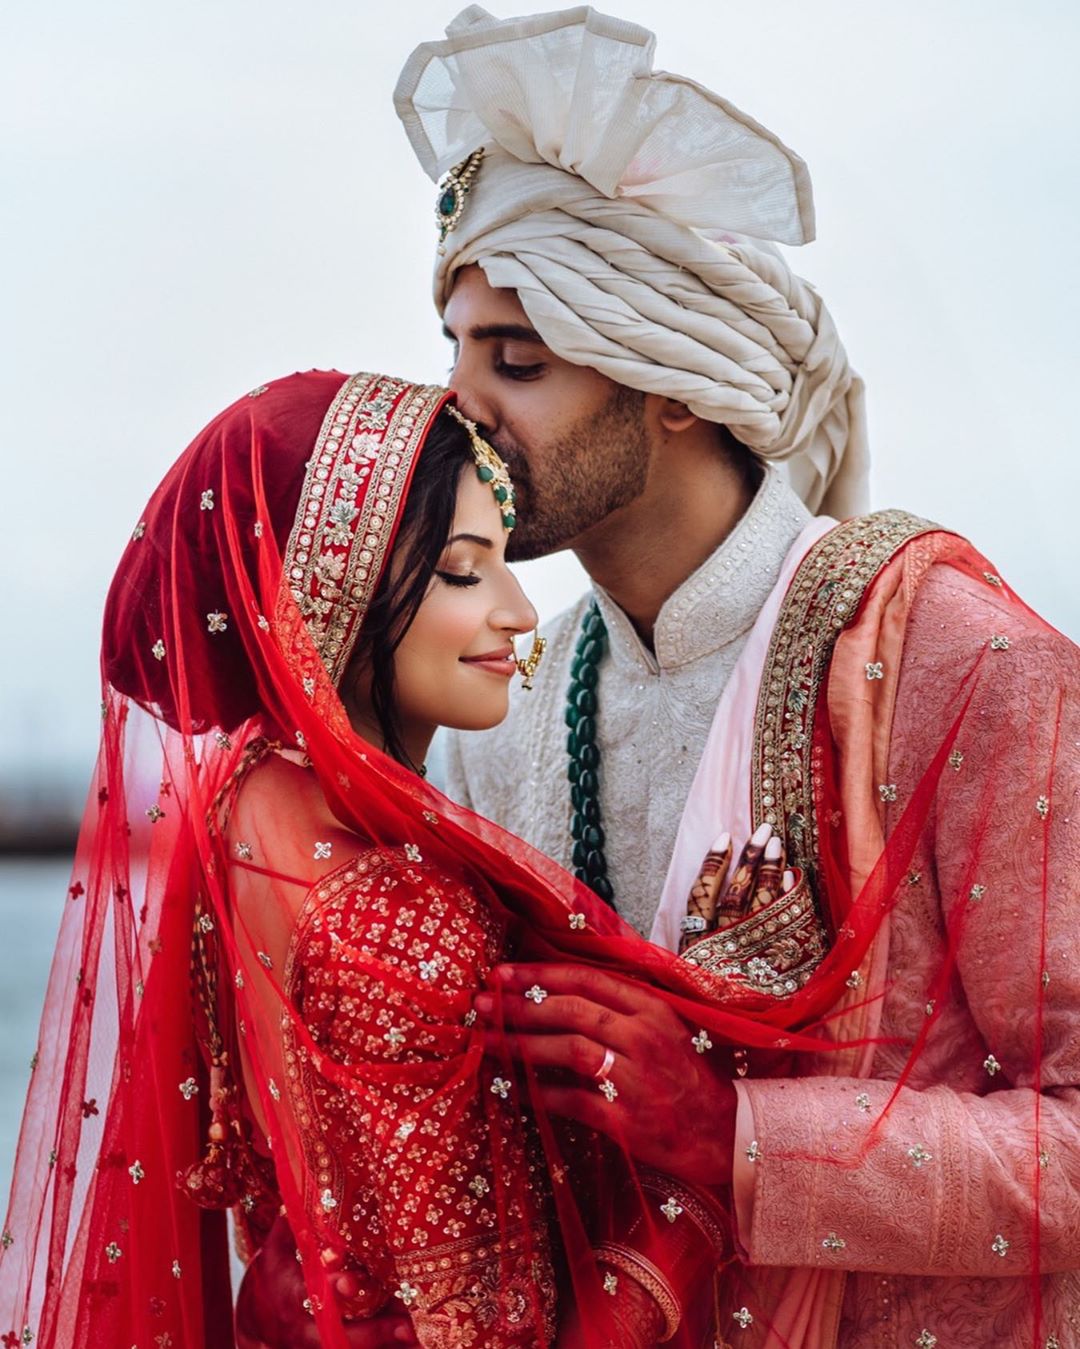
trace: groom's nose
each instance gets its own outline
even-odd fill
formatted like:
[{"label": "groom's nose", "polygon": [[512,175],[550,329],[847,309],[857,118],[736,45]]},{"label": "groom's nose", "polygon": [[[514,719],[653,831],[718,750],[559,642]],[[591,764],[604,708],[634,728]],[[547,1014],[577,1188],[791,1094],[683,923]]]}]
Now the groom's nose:
[{"label": "groom's nose", "polygon": [[497,405],[489,390],[485,389],[479,369],[479,362],[462,349],[458,355],[448,381],[449,387],[457,395],[457,405],[462,414],[474,422],[487,434],[494,434],[498,429],[498,416]]}]

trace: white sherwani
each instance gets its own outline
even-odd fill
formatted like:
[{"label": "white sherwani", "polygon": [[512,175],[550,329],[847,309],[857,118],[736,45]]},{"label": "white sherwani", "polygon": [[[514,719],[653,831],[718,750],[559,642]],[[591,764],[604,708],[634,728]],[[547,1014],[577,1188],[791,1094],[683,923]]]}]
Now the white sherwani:
[{"label": "white sherwani", "polygon": [[778,470],[768,469],[749,509],[722,545],[663,604],[655,624],[653,652],[641,641],[627,617],[603,590],[595,588],[545,628],[549,646],[531,693],[517,688],[507,720],[489,732],[450,735],[447,746],[448,795],[528,841],[568,869],[571,865],[571,812],[564,708],[575,644],[589,599],[596,598],[609,632],[609,653],[601,668],[596,738],[600,752],[600,802],[609,872],[619,913],[641,933],[649,934],[667,871],[682,812],[721,695],[757,615],[777,581],[784,558],[811,517]]}]

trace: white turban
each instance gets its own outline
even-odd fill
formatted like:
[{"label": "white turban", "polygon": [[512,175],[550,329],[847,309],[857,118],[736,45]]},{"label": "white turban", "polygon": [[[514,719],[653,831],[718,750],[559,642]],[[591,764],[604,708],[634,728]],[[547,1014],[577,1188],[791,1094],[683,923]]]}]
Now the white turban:
[{"label": "white turban", "polygon": [[423,168],[434,181],[481,146],[486,151],[455,228],[447,235],[436,264],[435,299],[441,313],[457,268],[479,263],[492,286],[514,288],[535,330],[553,351],[572,363],[593,367],[623,385],[677,399],[703,419],[724,424],[763,460],[782,462],[810,510],[844,517],[867,508],[868,463],[862,381],[851,369],[825,304],[810,285],[792,274],[772,243],[808,243],[814,232],[811,186],[804,163],[776,137],[722,99],[687,79],[651,71],[655,36],[639,26],[583,8],[500,22],[473,5],[450,24],[445,41],[423,44],[409,57],[395,91],[395,105]]}]

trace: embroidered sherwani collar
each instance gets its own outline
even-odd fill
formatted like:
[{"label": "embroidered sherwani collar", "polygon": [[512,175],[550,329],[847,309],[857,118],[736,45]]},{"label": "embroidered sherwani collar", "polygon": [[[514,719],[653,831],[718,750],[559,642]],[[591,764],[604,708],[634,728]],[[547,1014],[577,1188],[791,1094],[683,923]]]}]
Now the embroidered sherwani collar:
[{"label": "embroidered sherwani collar", "polygon": [[766,467],[761,485],[745,514],[713,554],[663,603],[654,628],[654,653],[643,643],[625,613],[601,587],[595,585],[594,592],[609,633],[609,649],[616,668],[653,674],[676,670],[729,644],[749,630],[774,585],[789,547],[811,517],[779,469]]}]

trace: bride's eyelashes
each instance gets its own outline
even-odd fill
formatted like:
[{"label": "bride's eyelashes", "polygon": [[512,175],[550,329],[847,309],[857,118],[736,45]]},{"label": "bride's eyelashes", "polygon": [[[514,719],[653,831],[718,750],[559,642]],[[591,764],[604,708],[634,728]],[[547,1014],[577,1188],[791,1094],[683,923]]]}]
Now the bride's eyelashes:
[{"label": "bride's eyelashes", "polygon": [[436,570],[436,576],[447,584],[458,587],[468,587],[480,583],[481,577],[473,573],[465,574],[466,575],[440,570]]}]

